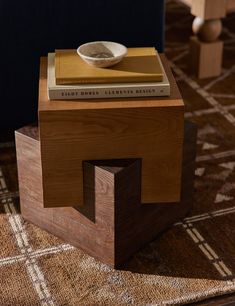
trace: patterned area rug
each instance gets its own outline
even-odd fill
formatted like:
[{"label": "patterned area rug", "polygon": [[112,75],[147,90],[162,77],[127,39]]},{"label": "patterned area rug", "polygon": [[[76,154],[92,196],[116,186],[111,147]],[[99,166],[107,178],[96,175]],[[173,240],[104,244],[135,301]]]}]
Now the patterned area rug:
[{"label": "patterned area rug", "polygon": [[166,232],[139,252],[128,262],[124,270],[114,270],[90,257],[81,251],[69,245],[22,219],[19,209],[15,153],[12,143],[0,143],[0,235],[1,239],[0,256],[0,306],[12,305],[111,305],[174,305],[190,303],[213,296],[235,292],[235,172],[235,56],[235,14],[229,15],[224,21],[224,29],[222,37],[225,42],[224,62],[222,77],[200,81],[188,73],[186,64],[188,53],[188,39],[191,34],[191,26],[192,18],[185,7],[176,4],[172,1],[167,2],[166,54],[171,61],[172,67],[186,103],[186,117],[197,123],[199,128],[194,207],[190,215],[185,220],[174,225]]}]

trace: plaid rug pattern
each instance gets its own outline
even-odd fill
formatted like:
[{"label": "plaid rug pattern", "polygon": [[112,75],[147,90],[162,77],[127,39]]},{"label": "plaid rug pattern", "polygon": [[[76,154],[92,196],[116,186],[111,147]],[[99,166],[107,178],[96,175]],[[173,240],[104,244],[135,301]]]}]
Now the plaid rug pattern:
[{"label": "plaid rug pattern", "polygon": [[14,143],[0,143],[0,235],[1,239],[0,256],[0,306],[17,305],[60,305],[174,305],[190,303],[213,296],[235,292],[235,146],[235,14],[228,15],[224,22],[222,38],[225,44],[223,70],[221,77],[202,80],[195,79],[187,70],[188,40],[191,33],[192,18],[187,8],[172,1],[167,1],[166,51],[186,105],[185,117],[197,123],[199,129],[197,145],[197,150],[194,207],[189,216],[175,224],[166,232],[135,255],[122,270],[114,270],[90,257],[81,251],[23,220],[20,213]]}]

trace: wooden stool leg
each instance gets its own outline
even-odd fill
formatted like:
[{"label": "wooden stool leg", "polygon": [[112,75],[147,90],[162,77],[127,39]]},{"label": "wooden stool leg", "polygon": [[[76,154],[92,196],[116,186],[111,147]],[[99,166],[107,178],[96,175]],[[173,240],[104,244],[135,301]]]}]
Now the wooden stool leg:
[{"label": "wooden stool leg", "polygon": [[222,66],[223,45],[222,41],[218,40],[211,42],[203,42],[196,36],[190,38],[190,61],[189,65],[191,70],[199,79],[219,76],[221,74]]},{"label": "wooden stool leg", "polygon": [[200,78],[216,77],[221,74],[222,64],[223,46],[223,42],[218,39],[222,31],[222,25],[221,18],[225,17],[226,11],[226,0],[192,0],[191,7],[191,12],[195,17],[192,28],[195,35],[190,38],[190,66],[192,71]]}]

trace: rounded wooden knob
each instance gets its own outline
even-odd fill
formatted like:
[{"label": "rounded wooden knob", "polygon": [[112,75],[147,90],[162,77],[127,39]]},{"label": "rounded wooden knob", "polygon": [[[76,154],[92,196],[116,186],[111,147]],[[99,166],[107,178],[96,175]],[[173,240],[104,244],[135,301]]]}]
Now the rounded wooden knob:
[{"label": "rounded wooden knob", "polygon": [[210,42],[214,41],[218,38],[222,31],[222,23],[220,19],[205,20],[199,17],[196,17],[193,22],[192,29],[193,29],[193,33],[198,36],[199,39],[204,42]]}]

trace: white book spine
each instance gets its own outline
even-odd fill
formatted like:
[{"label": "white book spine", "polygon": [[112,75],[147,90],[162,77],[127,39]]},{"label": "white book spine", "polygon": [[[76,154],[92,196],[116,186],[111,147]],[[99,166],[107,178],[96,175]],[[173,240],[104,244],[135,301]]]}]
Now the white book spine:
[{"label": "white book spine", "polygon": [[134,97],[169,96],[170,94],[170,87],[166,85],[149,86],[133,87],[128,88],[123,86],[123,89],[120,85],[116,88],[99,88],[79,89],[75,89],[69,88],[63,89],[55,88],[57,89],[48,88],[48,93],[49,99],[53,100],[57,100],[64,99],[62,100],[83,99],[116,98]]}]

